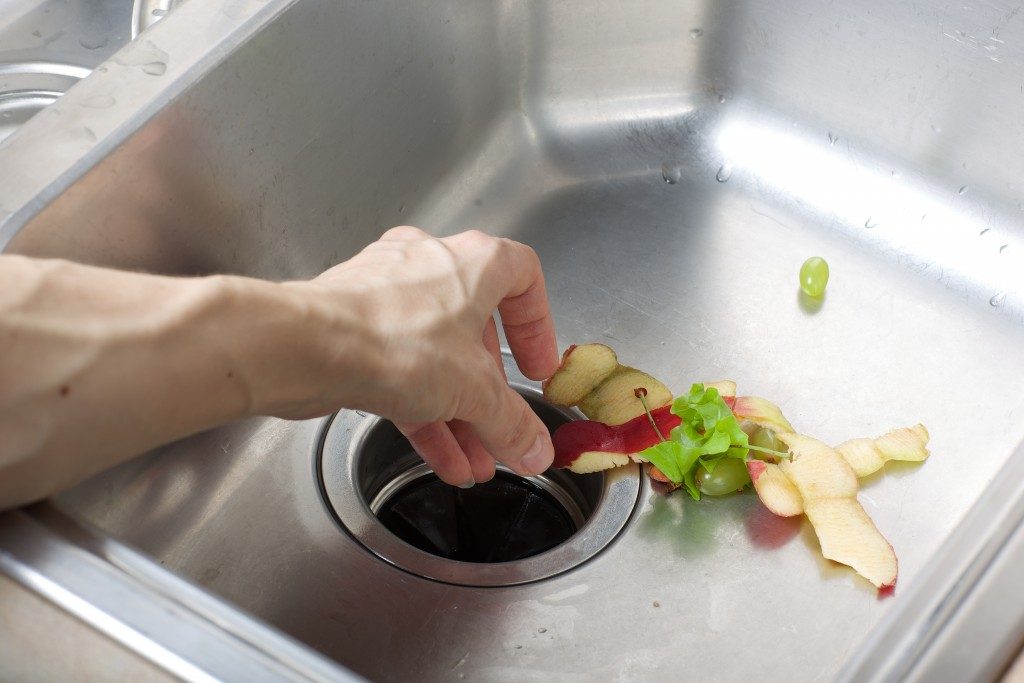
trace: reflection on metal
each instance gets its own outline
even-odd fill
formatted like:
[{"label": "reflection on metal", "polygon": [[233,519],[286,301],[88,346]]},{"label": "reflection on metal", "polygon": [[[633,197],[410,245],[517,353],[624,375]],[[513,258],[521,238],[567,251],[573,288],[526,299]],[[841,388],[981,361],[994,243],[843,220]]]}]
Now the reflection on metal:
[{"label": "reflection on metal", "polygon": [[[255,420],[205,433],[124,466],[59,497],[57,505],[373,680],[571,678],[672,678],[683,653],[689,675],[725,679],[833,678],[867,641],[883,658],[869,675],[902,671],[927,642],[943,645],[934,608],[956,603],[949,624],[972,612],[976,592],[933,582],[930,566],[950,569],[951,580],[986,582],[1013,538],[970,544],[957,524],[983,498],[1021,440],[1024,364],[1022,211],[1023,145],[1018,74],[1024,69],[1024,24],[993,3],[914,2],[798,3],[787,0],[623,3],[602,1],[329,3],[310,0],[215,0],[185,4],[61,98],[61,116],[36,116],[0,148],[0,244],[10,251],[169,273],[231,272],[276,279],[305,278],[356,252],[392,224],[414,223],[439,234],[474,226],[528,242],[542,258],[561,345],[594,340],[614,345],[622,358],[684,391],[690,382],[726,377],[777,402],[800,430],[832,443],[922,421],[933,431],[933,457],[924,465],[891,464],[864,485],[864,504],[901,559],[896,598],[883,600],[852,573],[819,560],[811,530],[767,514],[752,494],[700,501],[656,497],[641,483],[640,504],[619,535],[589,561],[543,580],[494,589],[423,579],[381,560],[339,527],[318,488],[315,457],[324,424]],[[828,295],[816,307],[800,306],[796,277],[801,261],[817,253],[833,270]],[[972,658],[999,663],[1003,639],[972,642]],[[159,77],[143,69],[157,49],[167,56]],[[873,632],[913,634],[906,640],[866,641]],[[359,427],[364,416],[344,413],[342,429]],[[1000,40],[951,42],[954,32]],[[962,398],[964,384],[981,388],[978,401]],[[943,605],[914,597],[929,587]],[[1015,506],[1024,492],[1000,488]],[[992,620],[1015,630],[1012,614]]]},{"label": "reflection on metal", "polygon": [[44,505],[33,508],[32,514],[16,510],[0,515],[0,571],[176,677],[189,681],[243,680],[256,682],[303,681],[353,681],[360,680],[309,649],[264,626],[117,543],[78,526]]},{"label": "reflection on metal", "polygon": [[135,0],[132,7],[132,17],[131,36],[133,40],[141,33],[165,17],[177,6],[181,4],[183,0]]}]

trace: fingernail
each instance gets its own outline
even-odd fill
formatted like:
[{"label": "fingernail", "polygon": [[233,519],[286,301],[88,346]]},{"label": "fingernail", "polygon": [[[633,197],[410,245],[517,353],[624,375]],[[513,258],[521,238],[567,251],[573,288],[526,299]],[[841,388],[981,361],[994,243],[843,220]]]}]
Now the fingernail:
[{"label": "fingernail", "polygon": [[538,435],[532,447],[523,457],[521,461],[522,467],[527,471],[538,474],[543,472],[550,466],[551,462],[550,458],[544,453],[544,441],[541,435]]},{"label": "fingernail", "polygon": [[475,486],[476,482],[474,478],[471,477],[457,486],[462,489],[469,489]]}]

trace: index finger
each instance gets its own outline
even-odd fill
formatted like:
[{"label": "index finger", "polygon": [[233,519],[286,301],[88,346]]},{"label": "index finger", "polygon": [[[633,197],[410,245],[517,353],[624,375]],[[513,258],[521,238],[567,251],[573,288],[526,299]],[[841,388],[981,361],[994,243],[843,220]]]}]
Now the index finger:
[{"label": "index finger", "polygon": [[502,240],[505,244],[505,269],[509,286],[498,306],[503,328],[512,353],[524,375],[533,380],[543,380],[548,378],[557,370],[559,363],[554,325],[549,305],[544,276],[539,258],[534,250],[528,246],[511,240]]}]

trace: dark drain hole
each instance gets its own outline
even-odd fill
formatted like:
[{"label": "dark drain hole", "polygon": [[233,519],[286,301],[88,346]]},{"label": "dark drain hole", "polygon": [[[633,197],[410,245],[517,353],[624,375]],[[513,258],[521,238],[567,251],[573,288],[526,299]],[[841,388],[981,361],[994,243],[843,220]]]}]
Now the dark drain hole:
[{"label": "dark drain hole", "polygon": [[500,470],[492,480],[465,490],[447,485],[430,473],[404,486],[383,502],[377,516],[384,526],[404,541],[424,551],[444,558],[466,562],[483,563],[509,562],[533,556],[548,550],[570,538],[578,530],[572,516],[554,496],[527,480]]},{"label": "dark drain hole", "polygon": [[[550,470],[536,477],[522,478],[501,466],[491,481],[463,489],[445,484],[422,461],[405,438],[390,422],[380,421],[365,437],[357,453],[356,481],[367,507],[391,533],[416,548],[442,558],[473,563],[498,563],[514,561],[540,554],[565,542],[584,526],[599,501],[603,487],[602,474],[576,475],[564,470]],[[568,416],[527,392],[521,393],[550,430],[569,420]]]}]

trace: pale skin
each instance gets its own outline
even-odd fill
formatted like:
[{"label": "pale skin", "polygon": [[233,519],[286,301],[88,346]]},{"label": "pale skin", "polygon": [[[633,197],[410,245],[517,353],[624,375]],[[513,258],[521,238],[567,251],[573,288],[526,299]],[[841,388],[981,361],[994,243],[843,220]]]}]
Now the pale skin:
[{"label": "pale skin", "polygon": [[547,430],[521,397],[507,385],[502,368],[494,312],[498,313],[515,360],[526,377],[542,381],[558,367],[555,336],[539,260],[530,247],[474,231],[438,240],[411,226],[392,229],[356,256],[309,281],[277,283],[234,276],[176,278],[103,269],[62,261],[0,255],[0,510],[50,496],[110,466],[165,443],[237,419],[259,415],[296,419],[323,416],[341,408],[359,409],[392,419],[444,482],[465,487],[493,478],[496,460],[525,475],[542,472],[554,455]]}]

